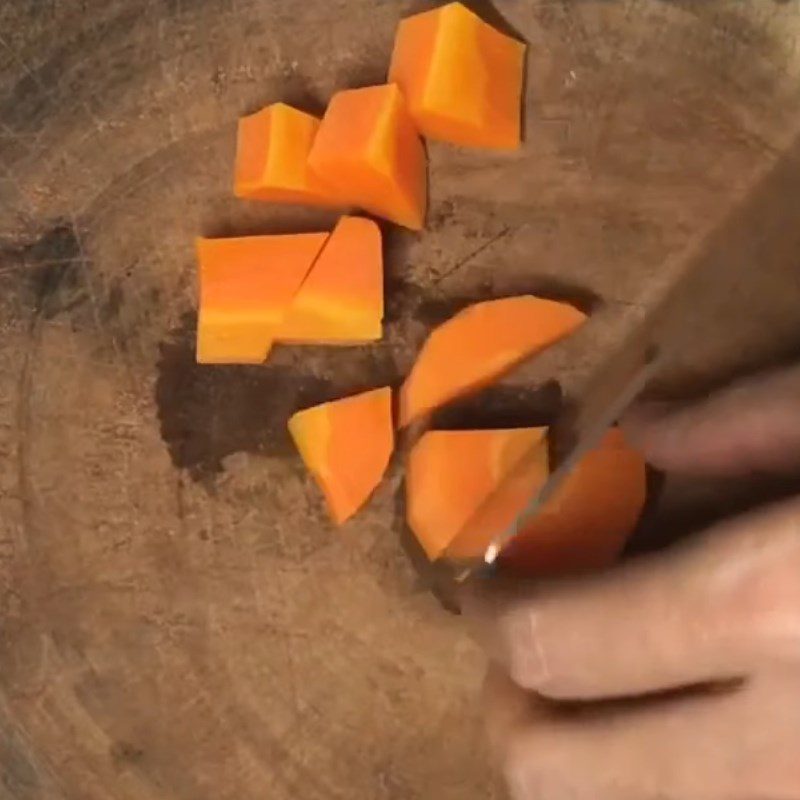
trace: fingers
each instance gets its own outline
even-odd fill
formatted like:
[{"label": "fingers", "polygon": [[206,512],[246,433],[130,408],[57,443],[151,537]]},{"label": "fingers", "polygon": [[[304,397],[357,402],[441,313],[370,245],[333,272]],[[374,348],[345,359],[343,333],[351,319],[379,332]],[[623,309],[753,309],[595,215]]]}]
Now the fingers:
[{"label": "fingers", "polygon": [[800,367],[742,381],[700,403],[676,409],[663,405],[642,407],[629,413],[624,425],[632,441],[639,446],[654,465],[664,469],[694,473],[741,474],[757,470],[780,471],[800,467]]},{"label": "fingers", "polygon": [[486,580],[474,583],[463,603],[464,613],[490,657],[506,667],[516,684],[555,699],[590,699],[639,695],[669,688],[751,675],[766,662],[773,664],[800,651],[800,505],[796,501],[720,527],[688,546],[626,564],[595,577],[534,585],[498,584]]},{"label": "fingers", "polygon": [[[497,740],[502,756],[498,763],[508,784],[513,800],[642,800],[662,800],[754,798],[800,798],[800,686],[795,676],[708,695],[698,693],[641,703],[612,704],[550,712],[529,703],[524,720],[505,730],[505,739]],[[510,716],[525,708],[523,698],[504,687],[493,699]]]}]

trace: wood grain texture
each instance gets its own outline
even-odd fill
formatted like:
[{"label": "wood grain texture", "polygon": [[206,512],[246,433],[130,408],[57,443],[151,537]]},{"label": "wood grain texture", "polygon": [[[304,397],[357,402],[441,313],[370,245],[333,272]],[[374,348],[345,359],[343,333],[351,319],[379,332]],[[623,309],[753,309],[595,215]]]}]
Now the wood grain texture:
[{"label": "wood grain texture", "polygon": [[[492,797],[496,791],[481,756],[474,698],[483,663],[456,620],[416,589],[414,572],[400,542],[399,474],[393,474],[364,513],[341,534],[330,529],[317,492],[289,445],[284,423],[296,407],[401,378],[428,328],[471,299],[524,291],[581,298],[596,307],[596,322],[537,368],[571,391],[674,281],[685,252],[759,182],[799,134],[800,12],[796,3],[504,0],[496,8],[530,44],[526,147],[502,156],[431,145],[431,214],[424,235],[387,230],[389,328],[384,343],[352,350],[280,348],[264,367],[199,367],[193,363],[194,236],[312,229],[334,223],[331,214],[237,202],[230,193],[236,116],[279,98],[319,111],[335,89],[383,80],[396,19],[411,6],[387,0],[17,0],[0,7],[0,797],[61,799],[435,798]],[[688,377],[735,364],[762,325],[737,326],[737,311],[702,331],[708,346],[682,366]],[[747,274],[707,288],[710,303],[750,297],[752,279],[793,302],[798,288],[785,259],[760,282]],[[790,331],[781,325],[763,349],[784,345]]]}]

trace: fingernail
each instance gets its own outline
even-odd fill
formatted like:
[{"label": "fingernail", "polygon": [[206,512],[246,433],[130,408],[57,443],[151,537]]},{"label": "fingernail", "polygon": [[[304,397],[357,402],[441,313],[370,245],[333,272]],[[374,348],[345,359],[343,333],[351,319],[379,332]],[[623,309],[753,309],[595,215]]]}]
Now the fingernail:
[{"label": "fingernail", "polygon": [[509,648],[509,672],[513,680],[519,685],[528,689],[536,689],[546,682],[549,674],[541,641],[539,636],[536,614],[528,609],[517,609],[509,612],[502,625]]}]

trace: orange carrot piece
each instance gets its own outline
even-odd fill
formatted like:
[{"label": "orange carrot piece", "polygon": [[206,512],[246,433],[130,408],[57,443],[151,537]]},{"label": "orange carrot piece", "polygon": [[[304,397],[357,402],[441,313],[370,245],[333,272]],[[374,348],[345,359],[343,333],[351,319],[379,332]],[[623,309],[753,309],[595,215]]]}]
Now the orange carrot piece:
[{"label": "orange carrot piece", "polygon": [[521,142],[521,113],[525,52],[525,44],[497,31],[460,3],[453,3],[403,19],[398,28],[388,78],[401,87],[417,127],[426,137],[468,146],[507,149],[517,149]]},{"label": "orange carrot piece", "polygon": [[417,231],[423,227],[427,200],[426,156],[422,144],[397,86],[390,84],[338,92],[333,98],[324,116],[309,156],[309,166],[316,176],[343,205],[353,205]]},{"label": "orange carrot piece", "polygon": [[526,528],[501,552],[498,562],[502,569],[518,574],[543,576],[583,571],[608,566],[618,557],[640,518],[646,500],[646,467],[642,456],[628,445],[620,429],[611,429],[597,448],[584,457],[555,496],[550,499]]},{"label": "orange carrot piece", "polygon": [[394,445],[390,387],[385,387],[320,405],[295,413],[289,421],[288,427],[303,460],[324,493],[331,516],[337,525],[341,525],[362,507],[380,482],[388,464]]},{"label": "orange carrot piece", "polygon": [[382,246],[380,229],[371,219],[342,216],[293,302],[277,336],[280,341],[296,343],[350,344],[378,340],[382,337],[383,299],[383,269]]},{"label": "orange carrot piece", "polygon": [[199,264],[199,307],[196,357],[199,363],[259,363],[267,357],[275,335],[293,299],[328,237],[327,232],[302,234],[215,239],[201,238],[197,240],[197,253]]},{"label": "orange carrot piece", "polygon": [[282,103],[275,103],[251,115],[240,118],[238,126],[234,192],[237,197],[281,203],[299,203],[315,205],[336,205],[336,200],[330,196],[325,187],[308,169],[308,155],[320,124],[316,117]]},{"label": "orange carrot piece", "polygon": [[[406,482],[408,523],[429,558],[482,559],[493,533],[506,529],[548,478],[547,429],[531,428],[511,430],[427,432],[410,453]],[[610,430],[597,448],[585,455],[556,495],[549,500],[522,532],[503,549],[496,563],[506,572],[528,576],[546,576],[603,567],[614,561],[637,524],[646,500],[646,467],[642,456],[627,445],[620,430]],[[491,492],[502,492],[490,519],[482,518],[477,526],[473,525],[474,516]]]},{"label": "orange carrot piece", "polygon": [[546,478],[548,469],[546,431],[543,427],[504,430],[432,431],[427,433],[416,443],[409,456],[406,479],[408,523],[429,558],[434,561],[448,549],[448,556],[461,557],[481,556],[489,542],[484,534],[467,542],[459,536],[459,546],[454,552],[449,549],[482,502],[497,486],[530,448],[538,447],[538,456],[526,471],[522,492],[516,491],[507,496],[501,512],[511,521]]},{"label": "orange carrot piece", "polygon": [[405,426],[425,414],[446,403],[489,384],[529,357],[555,343],[575,331],[586,319],[584,314],[568,304],[526,295],[478,303],[463,310],[431,333],[401,390],[400,403],[400,427]]}]

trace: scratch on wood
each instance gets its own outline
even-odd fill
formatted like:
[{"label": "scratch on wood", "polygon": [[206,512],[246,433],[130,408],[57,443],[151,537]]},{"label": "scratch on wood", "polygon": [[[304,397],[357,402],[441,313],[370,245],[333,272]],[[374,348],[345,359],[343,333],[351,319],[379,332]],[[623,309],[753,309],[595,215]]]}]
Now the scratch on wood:
[{"label": "scratch on wood", "polygon": [[[86,289],[91,305],[93,321],[98,332],[102,332],[106,326],[104,326],[101,318],[99,301],[93,286],[92,277],[89,271],[89,263],[75,215],[70,214],[70,223],[78,249],[80,260],[80,268],[83,274]],[[131,367],[121,349],[113,332],[108,331],[111,344],[117,362],[128,379],[130,391],[135,394],[137,390],[137,385]]]},{"label": "scratch on wood", "polygon": [[456,262],[451,268],[440,274],[432,281],[433,285],[438,285],[446,279],[450,277],[472,261],[499,241],[506,237],[512,231],[511,227],[505,226],[500,232],[481,245],[464,257]]}]

